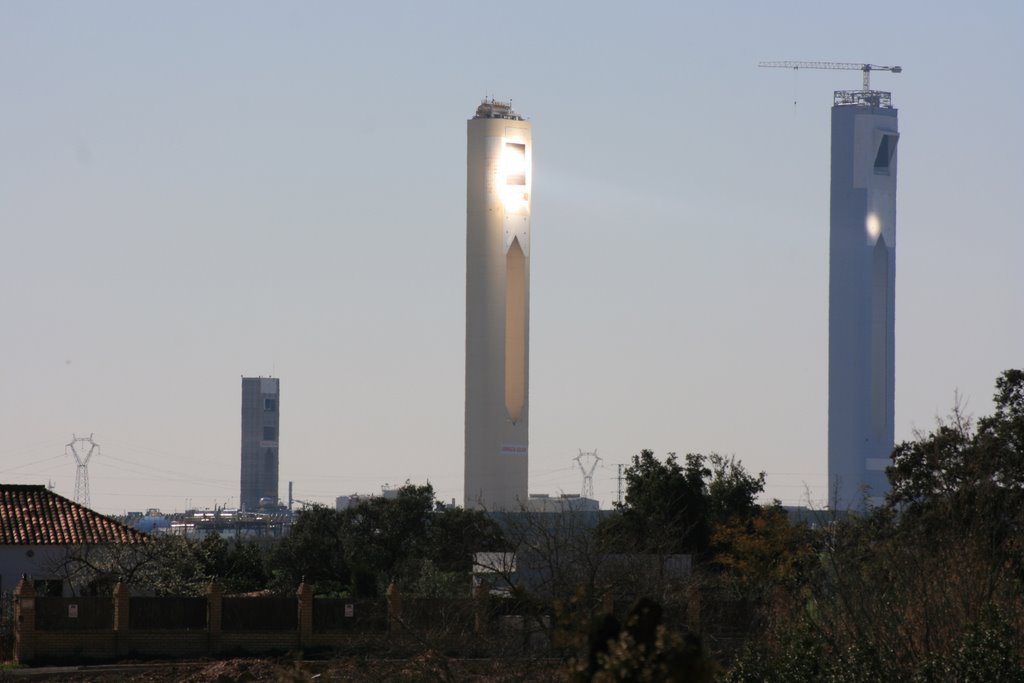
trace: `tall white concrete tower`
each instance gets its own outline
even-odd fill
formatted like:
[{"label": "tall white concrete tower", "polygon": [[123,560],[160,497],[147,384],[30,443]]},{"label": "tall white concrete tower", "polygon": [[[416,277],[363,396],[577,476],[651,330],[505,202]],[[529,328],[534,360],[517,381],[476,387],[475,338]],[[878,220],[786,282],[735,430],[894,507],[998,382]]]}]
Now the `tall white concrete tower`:
[{"label": "tall white concrete tower", "polygon": [[899,138],[897,110],[892,107],[890,93],[865,89],[857,91],[836,91],[832,113],[829,311],[828,465],[829,505],[832,509],[858,509],[881,501],[889,488],[885,472],[894,444],[894,340],[897,144]]},{"label": "tall white concrete tower", "polygon": [[464,507],[494,510],[518,510],[527,500],[528,456],[529,291],[530,223],[532,196],[532,151],[531,124],[513,110],[511,104],[486,99],[468,122],[467,191],[466,363]]}]

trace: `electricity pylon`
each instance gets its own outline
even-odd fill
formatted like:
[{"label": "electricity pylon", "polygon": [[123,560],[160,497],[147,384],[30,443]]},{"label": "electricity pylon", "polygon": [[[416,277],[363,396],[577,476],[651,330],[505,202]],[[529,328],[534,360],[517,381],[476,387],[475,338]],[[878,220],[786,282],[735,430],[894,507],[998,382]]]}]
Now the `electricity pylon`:
[{"label": "electricity pylon", "polygon": [[[583,475],[583,482],[582,486],[581,497],[594,499],[593,480],[593,472],[602,459],[598,456],[596,451],[590,452],[584,452],[580,450],[579,455],[574,458],[578,465]],[[593,459],[588,465],[584,465],[583,459]]]},{"label": "electricity pylon", "polygon": [[[80,438],[73,435],[73,439],[66,447],[66,453],[69,449],[77,464],[74,495],[74,501],[86,507],[90,507],[90,499],[88,469],[88,463],[94,453],[99,449],[99,445],[93,440],[93,434],[86,438]],[[87,443],[89,447],[85,455],[81,455],[76,447],[80,443],[83,449]]]}]

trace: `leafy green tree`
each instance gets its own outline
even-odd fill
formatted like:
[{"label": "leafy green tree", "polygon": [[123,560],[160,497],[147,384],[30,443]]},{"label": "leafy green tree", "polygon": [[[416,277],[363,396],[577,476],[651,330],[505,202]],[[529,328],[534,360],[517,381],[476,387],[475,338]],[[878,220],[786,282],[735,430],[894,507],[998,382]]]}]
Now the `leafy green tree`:
[{"label": "leafy green tree", "polygon": [[[497,524],[482,512],[458,508],[444,509],[436,504],[432,487],[428,484],[420,486],[408,484],[398,490],[395,498],[371,498],[343,512],[343,532],[347,560],[360,584],[356,592],[377,594],[394,580],[410,590],[416,590],[416,586],[453,586],[461,583],[468,592],[468,578],[474,552],[500,549],[503,544],[503,537]],[[440,589],[432,588],[429,592],[436,593]]]},{"label": "leafy green tree", "polygon": [[263,544],[253,541],[245,541],[240,540],[229,543],[228,553],[223,565],[222,573],[218,574],[226,590],[230,593],[239,593],[259,591],[268,588],[270,577],[268,564],[270,555],[275,545],[271,544]]},{"label": "leafy green tree", "polygon": [[1024,370],[1007,370],[996,381],[995,414],[979,419],[977,429],[956,405],[949,420],[940,422],[934,431],[898,445],[893,454],[893,465],[887,470],[891,485],[889,504],[912,513],[922,513],[938,507],[950,512],[962,512],[963,503],[973,505],[979,502],[1003,503],[1005,498],[1023,497],[1021,490],[1024,485]]},{"label": "leafy green tree", "polygon": [[671,454],[663,461],[657,459],[652,451],[646,449],[633,457],[631,465],[625,469],[626,491],[623,503],[617,507],[617,514],[603,521],[599,529],[599,536],[613,549],[639,552],[672,553],[698,551],[707,548],[709,534],[707,511],[707,479],[711,473],[707,468],[703,456],[689,454],[681,465],[675,454]]},{"label": "leafy green tree", "polygon": [[832,521],[821,529],[815,564],[803,562],[794,573],[801,583],[798,590],[789,592],[791,611],[778,611],[727,680],[801,680],[798,670],[811,671],[815,680],[967,681],[1023,681],[1020,628],[1024,621],[1024,606],[1019,597],[1024,570],[1024,371],[1008,370],[996,380],[995,412],[974,422],[957,407],[930,432],[896,446],[888,473],[892,489],[885,503],[869,513]]},{"label": "leafy green tree", "polygon": [[688,454],[681,463],[673,452],[662,462],[649,450],[643,450],[625,471],[626,491],[624,502],[617,506],[616,514],[602,522],[598,534],[609,548],[638,552],[663,553],[700,553],[708,550],[714,525],[738,517],[748,517],[757,510],[756,497],[763,491],[766,475],[751,476],[736,459],[717,455]]},{"label": "leafy green tree", "polygon": [[301,511],[289,535],[284,538],[276,548],[271,561],[272,584],[278,591],[291,592],[303,581],[311,584],[317,593],[336,593],[347,589],[351,578],[351,571],[345,557],[344,530],[346,519],[342,513],[323,506],[312,506]]},{"label": "leafy green tree", "polygon": [[904,535],[917,534],[927,535],[933,542],[948,542],[972,550],[978,562],[988,565],[988,576],[983,585],[994,588],[1008,571],[1024,571],[1024,549],[1019,531],[1024,527],[1024,370],[1007,370],[996,380],[995,414],[978,419],[976,428],[957,406],[948,420],[940,422],[934,431],[896,446],[888,473],[892,485],[888,500],[890,508],[900,511],[899,527]]},{"label": "leafy green tree", "polygon": [[52,570],[65,577],[77,591],[86,594],[109,594],[116,582],[123,581],[137,591],[150,592],[160,595],[204,595],[211,579],[216,577],[228,592],[247,592],[265,588],[268,579],[264,549],[250,542],[227,540],[214,533],[198,541],[175,535],[150,536],[145,542],[122,546],[92,546],[88,545],[69,547],[60,565]]},{"label": "leafy green tree", "polygon": [[501,530],[495,521],[482,511],[459,508],[451,508],[436,511],[429,515],[425,556],[438,571],[467,574],[472,570],[474,552],[499,551],[505,547],[506,542]]},{"label": "leafy green tree", "polygon": [[214,532],[199,541],[186,541],[187,552],[191,557],[191,573],[193,582],[201,584],[201,590],[205,592],[206,584],[210,579],[215,577],[229,594],[262,590],[267,586],[268,574],[266,564],[266,553],[263,548],[252,542],[235,539],[226,539]]},{"label": "leafy green tree", "polygon": [[755,476],[747,472],[740,462],[732,456],[728,457],[712,453],[705,459],[710,467],[710,479],[707,485],[708,501],[707,505],[709,518],[712,524],[723,523],[736,518],[744,519],[754,516],[760,512],[760,507],[756,501],[757,497],[764,492],[766,477],[764,471]]},{"label": "leafy green tree", "polygon": [[421,486],[407,484],[399,489],[395,498],[373,497],[341,512],[343,541],[349,565],[359,578],[358,593],[381,593],[391,581],[412,580],[420,561],[426,554],[429,517],[434,508],[433,488],[428,484]]}]

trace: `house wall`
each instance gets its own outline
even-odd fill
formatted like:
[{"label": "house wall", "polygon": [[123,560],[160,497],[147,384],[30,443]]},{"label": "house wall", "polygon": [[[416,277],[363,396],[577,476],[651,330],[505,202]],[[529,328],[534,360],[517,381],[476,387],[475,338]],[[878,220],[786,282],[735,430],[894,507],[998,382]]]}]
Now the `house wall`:
[{"label": "house wall", "polygon": [[[13,592],[24,573],[33,580],[46,579],[57,579],[62,578],[55,570],[63,560],[66,554],[66,549],[62,546],[37,546],[16,545],[12,546],[0,546],[0,592]],[[69,590],[65,585],[65,592]]]}]

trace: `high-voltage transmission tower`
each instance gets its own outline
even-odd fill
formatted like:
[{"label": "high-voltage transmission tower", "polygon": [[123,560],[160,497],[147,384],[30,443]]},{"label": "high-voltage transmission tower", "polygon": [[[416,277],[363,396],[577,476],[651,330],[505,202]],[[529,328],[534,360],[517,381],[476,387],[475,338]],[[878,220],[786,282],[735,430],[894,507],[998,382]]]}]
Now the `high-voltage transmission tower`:
[{"label": "high-voltage transmission tower", "polygon": [[[90,507],[90,498],[88,468],[88,463],[94,453],[99,449],[99,445],[93,440],[93,434],[86,438],[80,438],[74,435],[72,441],[66,445],[66,453],[69,449],[77,464],[74,495],[74,501],[86,507]],[[84,457],[79,451],[79,445],[85,453]],[[87,444],[88,450],[84,451]]]},{"label": "high-voltage transmission tower", "polygon": [[[583,475],[583,482],[582,486],[581,497],[594,499],[593,480],[593,472],[602,459],[598,456],[596,451],[590,452],[584,452],[579,449],[579,454],[574,459],[577,463]],[[589,464],[584,464],[584,460],[590,460]]]},{"label": "high-voltage transmission tower", "polygon": [[758,63],[758,67],[801,69],[851,70],[857,70],[863,72],[862,91],[870,91],[870,71],[888,71],[894,73],[901,73],[903,69],[899,66],[884,66],[869,64],[828,62],[780,61],[764,61]]}]

